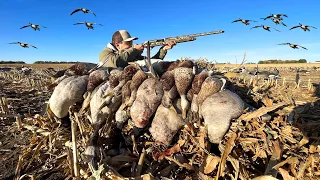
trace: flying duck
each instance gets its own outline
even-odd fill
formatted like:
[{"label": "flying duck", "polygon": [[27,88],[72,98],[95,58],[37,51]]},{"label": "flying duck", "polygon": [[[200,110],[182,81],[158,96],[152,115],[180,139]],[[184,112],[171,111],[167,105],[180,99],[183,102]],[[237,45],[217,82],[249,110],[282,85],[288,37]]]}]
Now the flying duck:
[{"label": "flying duck", "polygon": [[[262,27],[263,29],[268,31],[271,32],[270,29],[272,27],[268,26],[262,25],[258,26],[255,26],[250,29]],[[279,32],[280,32],[280,31],[274,28],[272,29],[274,29]]]},{"label": "flying duck", "polygon": [[281,16],[288,17],[286,14],[270,14],[270,15],[264,18],[260,18],[265,20],[271,18],[272,18],[272,17],[277,19],[282,20]]},{"label": "flying duck", "polygon": [[86,14],[90,12],[92,12],[95,17],[97,15],[92,11],[88,9],[84,8],[77,8],[79,9],[75,9],[70,15],[70,16],[77,12],[81,11]]},{"label": "flying duck", "polygon": [[30,46],[34,48],[38,49],[38,48],[32,45],[20,42],[13,42],[8,44],[20,44],[21,47],[25,48],[29,48],[29,46]]},{"label": "flying duck", "polygon": [[286,43],[282,43],[277,45],[289,45],[291,48],[296,49],[300,49],[297,47],[300,47],[306,50],[308,50],[308,49],[302,46],[295,44],[293,44],[288,42]]},{"label": "flying duck", "polygon": [[246,25],[250,25],[249,21],[250,23],[250,21],[254,22],[258,22],[257,21],[251,20],[247,20],[239,18],[238,20],[235,20],[231,23],[237,22],[241,22]]},{"label": "flying duck", "polygon": [[39,26],[41,26],[45,28],[47,28],[45,26],[38,24],[33,24],[29,22],[29,24],[24,26],[19,29],[22,29],[28,27],[30,27],[34,29],[35,31],[37,30],[41,31],[40,30]]},{"label": "flying duck", "polygon": [[311,27],[315,29],[317,29],[317,28],[313,26],[303,25],[300,23],[298,24],[300,25],[294,26],[288,30],[291,30],[299,27],[305,31],[310,31],[309,27]]},{"label": "flying duck", "polygon": [[286,26],[281,20],[273,18],[270,19],[274,22],[274,23],[278,25],[279,24],[283,24],[281,25]]},{"label": "flying duck", "polygon": [[[84,24],[87,26],[88,30],[91,29],[93,29],[94,31],[93,24],[95,24],[97,23],[92,22],[94,23],[84,22],[79,22],[73,25]],[[96,24],[98,25],[103,26],[102,24]]]}]

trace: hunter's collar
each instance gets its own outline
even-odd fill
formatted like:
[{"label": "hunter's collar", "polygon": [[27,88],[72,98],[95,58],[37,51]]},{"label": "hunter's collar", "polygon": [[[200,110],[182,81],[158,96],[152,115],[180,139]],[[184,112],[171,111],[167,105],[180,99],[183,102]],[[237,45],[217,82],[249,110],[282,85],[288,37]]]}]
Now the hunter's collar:
[{"label": "hunter's collar", "polygon": [[109,43],[108,42],[107,47],[113,50],[114,51],[119,51],[117,49],[113,44]]}]

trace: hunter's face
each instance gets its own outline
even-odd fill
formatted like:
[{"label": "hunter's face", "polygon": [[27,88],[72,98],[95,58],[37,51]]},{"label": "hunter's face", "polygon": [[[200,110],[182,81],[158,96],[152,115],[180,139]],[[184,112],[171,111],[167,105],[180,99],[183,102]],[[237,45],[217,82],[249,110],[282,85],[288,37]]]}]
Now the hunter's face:
[{"label": "hunter's face", "polygon": [[127,49],[131,47],[132,47],[133,43],[133,41],[124,41],[120,43],[119,46],[119,50]]}]

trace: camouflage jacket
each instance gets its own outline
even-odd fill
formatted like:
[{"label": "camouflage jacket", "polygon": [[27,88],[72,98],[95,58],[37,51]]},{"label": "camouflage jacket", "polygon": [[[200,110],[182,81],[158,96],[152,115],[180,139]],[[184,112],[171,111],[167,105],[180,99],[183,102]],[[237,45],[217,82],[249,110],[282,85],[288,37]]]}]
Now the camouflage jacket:
[{"label": "camouflage jacket", "polygon": [[[133,62],[138,60],[142,60],[147,57],[141,55],[139,51],[132,47],[128,49],[119,51],[110,43],[108,43],[108,44],[102,51],[99,55],[99,62],[104,62],[107,58],[108,60],[104,66],[107,67],[111,67],[115,68],[120,67],[125,68],[128,64],[128,62]],[[150,58],[155,59],[162,59],[166,56],[167,50],[163,49],[163,47],[161,47],[157,53],[152,57]]]}]

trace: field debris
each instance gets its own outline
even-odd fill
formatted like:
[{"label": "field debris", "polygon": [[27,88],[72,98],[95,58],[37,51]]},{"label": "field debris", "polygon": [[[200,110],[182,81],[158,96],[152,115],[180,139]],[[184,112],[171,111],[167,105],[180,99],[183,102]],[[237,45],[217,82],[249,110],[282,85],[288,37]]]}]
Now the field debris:
[{"label": "field debris", "polygon": [[[18,71],[0,72],[0,93],[2,97],[0,101],[0,157],[2,162],[0,164],[0,179],[125,179],[129,180],[164,179],[239,179],[243,180],[252,179],[320,179],[320,105],[318,88],[314,87],[302,86],[298,89],[282,84],[283,76],[276,81],[261,79],[252,79],[240,76],[234,77],[231,73],[240,74],[236,72],[221,73],[227,68],[218,69],[208,62],[201,60],[195,62],[202,68],[213,71],[214,77],[226,79],[225,89],[238,95],[244,102],[242,110],[236,118],[230,118],[230,126],[220,142],[216,144],[210,143],[208,132],[208,125],[205,125],[202,115],[192,112],[192,101],[186,106],[182,101],[189,98],[187,91],[179,93],[172,85],[168,90],[152,92],[153,88],[146,86],[143,91],[139,90],[142,80],[134,90],[134,93],[121,91],[110,93],[111,83],[103,87],[103,83],[85,95],[99,103],[98,98],[110,99],[106,107],[101,107],[101,113],[92,111],[87,106],[94,105],[87,102],[83,108],[86,97],[80,98],[70,104],[69,108],[63,110],[63,119],[57,118],[47,104],[55,89],[59,84],[52,88],[48,88],[55,80],[51,78],[57,71],[51,70],[45,73],[37,73],[44,70],[32,70],[30,74],[26,75]],[[156,97],[160,94],[166,96],[166,103],[156,98],[152,99],[153,104],[145,108],[149,111],[140,111],[136,104],[143,104],[152,100],[140,98],[144,91]],[[118,99],[127,105],[120,104],[116,110],[110,108],[113,102],[111,96]],[[137,112],[145,112],[135,119],[131,119],[130,112],[130,107],[135,108]],[[155,131],[164,127],[169,128],[166,133],[167,139]],[[122,84],[122,89],[134,86],[130,79],[125,79],[128,85]],[[123,113],[120,125],[115,119],[116,113]],[[94,158],[86,155],[89,150],[95,150]],[[112,80],[120,83],[120,76]],[[147,80],[153,82],[153,87],[162,85],[155,84],[154,80]],[[21,104],[27,104],[27,111]],[[96,135],[97,131],[99,138],[91,139]],[[174,90],[177,96],[171,96]],[[286,76],[287,81],[292,77]],[[123,112],[117,111],[121,107]],[[280,73],[285,71],[280,68]],[[188,87],[193,87],[191,82]],[[81,90],[81,95],[86,94]],[[191,97],[197,97],[197,93]],[[105,122],[100,124],[103,118]],[[97,108],[102,105],[96,104]]]}]

